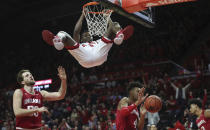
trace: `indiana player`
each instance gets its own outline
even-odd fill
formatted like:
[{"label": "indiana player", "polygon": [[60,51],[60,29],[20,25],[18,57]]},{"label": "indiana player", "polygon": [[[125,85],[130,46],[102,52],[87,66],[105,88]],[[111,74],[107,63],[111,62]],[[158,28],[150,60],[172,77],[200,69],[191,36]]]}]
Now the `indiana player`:
[{"label": "indiana player", "polygon": [[192,114],[197,116],[197,120],[196,121],[197,125],[200,130],[210,130],[210,109],[202,109],[202,102],[198,99],[191,99],[189,103],[190,109],[190,113],[192,113]]},{"label": "indiana player", "polygon": [[102,64],[107,60],[108,53],[111,48],[113,44],[113,42],[118,45],[120,45],[123,41],[127,39],[132,35],[133,31],[133,26],[128,26],[124,29],[121,29],[121,27],[118,22],[113,22],[111,21],[113,20],[109,19],[107,31],[101,39],[94,41],[88,31],[83,32],[80,36],[83,21],[85,16],[84,16],[83,12],[75,26],[73,37],[73,38],[67,33],[63,31],[57,32],[59,33],[55,36],[50,31],[46,30],[45,29],[42,33],[43,38],[48,44],[53,45],[56,49],[60,50],[64,48],[65,47],[69,52],[79,63],[81,65],[86,68],[88,68],[101,65]]},{"label": "indiana player", "polygon": [[129,85],[128,93],[129,91],[129,97],[125,97],[121,99],[118,105],[117,109],[116,122],[117,130],[134,130],[139,129],[137,130],[142,130],[144,126],[144,119],[147,111],[146,110],[143,105],[142,107],[141,105],[140,111],[140,115],[139,117],[139,112],[137,108],[145,99],[147,96],[148,95],[144,96],[144,92],[145,88],[141,88],[140,90],[141,84],[137,82],[131,82]]},{"label": "indiana player", "polygon": [[33,89],[35,82],[34,78],[29,70],[20,70],[17,76],[17,79],[18,83],[23,87],[20,89],[16,89],[13,96],[13,107],[14,113],[16,117],[16,129],[41,129],[42,124],[41,123],[41,117],[43,112],[45,112],[49,113],[46,107],[43,106],[43,101],[54,101],[63,99],[65,97],[66,91],[67,81],[66,83],[67,78],[66,76],[65,69],[59,65],[58,70],[58,75],[61,80],[61,84],[60,88],[58,92],[48,92],[44,90],[43,90],[39,92]]}]

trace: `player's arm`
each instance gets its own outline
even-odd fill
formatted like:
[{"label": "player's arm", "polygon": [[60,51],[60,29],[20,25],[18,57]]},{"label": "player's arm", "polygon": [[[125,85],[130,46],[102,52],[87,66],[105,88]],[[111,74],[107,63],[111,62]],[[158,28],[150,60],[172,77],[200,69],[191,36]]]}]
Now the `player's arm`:
[{"label": "player's arm", "polygon": [[14,115],[17,117],[26,116],[30,116],[35,113],[38,112],[47,112],[49,113],[46,107],[36,108],[38,109],[24,109],[20,106],[22,106],[22,91],[20,89],[16,89],[13,95],[13,105]]},{"label": "player's arm", "polygon": [[143,130],[144,126],[145,118],[145,114],[146,116],[147,111],[144,106],[143,104],[140,109],[140,120],[138,122],[138,130]]},{"label": "player's arm", "polygon": [[73,35],[73,39],[77,42],[79,43],[80,41],[80,34],[82,27],[82,25],[84,18],[85,17],[83,11],[80,17],[75,26]]},{"label": "player's arm", "polygon": [[59,66],[58,69],[58,76],[60,77],[61,81],[61,85],[59,90],[57,91],[59,92],[49,92],[42,90],[41,93],[43,97],[44,100],[51,101],[61,100],[65,97],[67,86],[67,79],[66,75],[65,70],[63,67]]}]

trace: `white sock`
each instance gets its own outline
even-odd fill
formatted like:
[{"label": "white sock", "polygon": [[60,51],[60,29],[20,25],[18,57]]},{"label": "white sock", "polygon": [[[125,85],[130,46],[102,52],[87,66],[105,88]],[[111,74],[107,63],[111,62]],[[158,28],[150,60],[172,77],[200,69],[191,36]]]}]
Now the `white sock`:
[{"label": "white sock", "polygon": [[61,30],[55,37],[53,40],[54,46],[57,50],[62,50],[64,48],[64,44],[62,42],[62,38],[65,37],[65,32],[64,34]]},{"label": "white sock", "polygon": [[114,37],[114,43],[118,45],[121,45],[124,39],[124,34],[123,33],[119,34],[115,39]]},{"label": "white sock", "polygon": [[58,50],[62,50],[64,48],[64,44],[61,42],[52,42],[54,43],[54,47]]}]

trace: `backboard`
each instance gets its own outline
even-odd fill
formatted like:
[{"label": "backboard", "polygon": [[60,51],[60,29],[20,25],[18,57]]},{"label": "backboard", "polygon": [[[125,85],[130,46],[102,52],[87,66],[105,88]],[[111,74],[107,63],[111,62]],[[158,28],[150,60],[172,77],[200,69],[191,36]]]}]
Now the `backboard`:
[{"label": "backboard", "polygon": [[123,9],[123,8],[113,2],[115,2],[115,0],[96,0],[101,4],[106,7],[113,10],[114,12],[126,17],[129,19],[130,19],[148,28],[154,28],[155,24],[154,17],[154,7],[148,7],[148,9],[145,9],[147,10],[131,13],[129,13]]}]

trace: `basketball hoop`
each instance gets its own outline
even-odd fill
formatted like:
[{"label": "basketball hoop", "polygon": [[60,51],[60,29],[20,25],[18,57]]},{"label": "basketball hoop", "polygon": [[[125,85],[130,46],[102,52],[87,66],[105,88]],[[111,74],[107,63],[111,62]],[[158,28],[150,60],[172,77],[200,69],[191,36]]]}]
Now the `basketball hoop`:
[{"label": "basketball hoop", "polygon": [[83,12],[85,16],[87,23],[89,32],[91,36],[98,36],[100,37],[104,35],[107,30],[108,22],[111,15],[113,11],[109,9],[106,8],[97,2],[92,2],[85,4],[83,7]]}]

